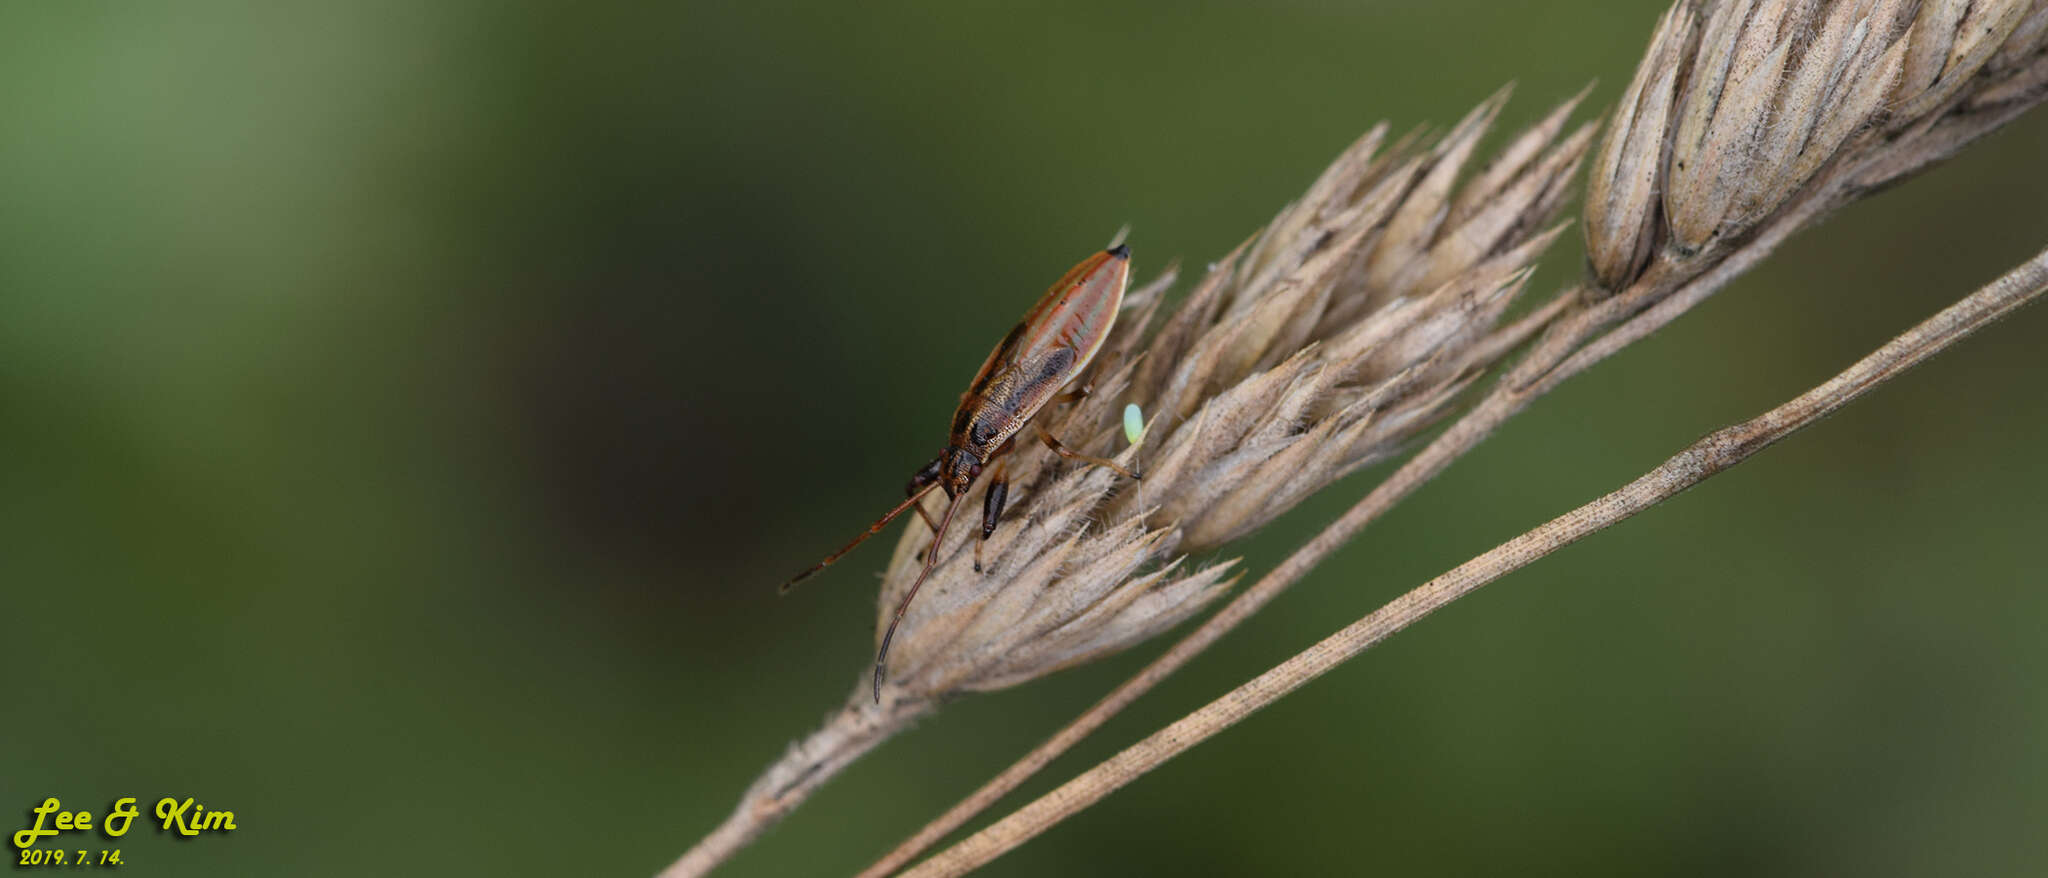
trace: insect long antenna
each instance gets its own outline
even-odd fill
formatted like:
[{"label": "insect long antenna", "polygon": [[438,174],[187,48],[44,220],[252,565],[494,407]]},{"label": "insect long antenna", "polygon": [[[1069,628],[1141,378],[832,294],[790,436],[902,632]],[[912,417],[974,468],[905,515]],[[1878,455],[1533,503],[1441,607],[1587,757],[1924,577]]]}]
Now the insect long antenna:
[{"label": "insect long antenna", "polygon": [[966,493],[962,490],[948,507],[935,533],[921,572],[899,603],[882,640],[876,659],[873,677],[873,691],[876,704],[880,702],[880,690],[885,674],[886,661],[894,635],[908,607],[934,568],[937,561],[943,538],[957,510],[961,506]]},{"label": "insect long antenna", "polygon": [[936,481],[918,490],[875,522],[870,527],[847,544],[781,585],[778,592],[785,594],[799,583],[834,563],[840,558],[887,526],[891,521],[916,504],[936,486]]}]

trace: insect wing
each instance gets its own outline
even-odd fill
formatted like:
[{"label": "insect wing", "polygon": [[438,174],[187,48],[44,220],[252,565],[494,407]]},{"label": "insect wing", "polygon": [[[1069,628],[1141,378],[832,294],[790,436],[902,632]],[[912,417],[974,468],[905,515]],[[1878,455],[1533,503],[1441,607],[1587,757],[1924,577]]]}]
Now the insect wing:
[{"label": "insect wing", "polygon": [[994,351],[964,396],[953,425],[953,435],[967,447],[992,450],[1020,429],[1059,389],[1080,373],[1103,345],[1121,303],[1128,276],[1128,249],[1121,247],[1095,254],[1074,267],[1054,285]]},{"label": "insect wing", "polygon": [[1035,374],[1033,368],[1056,362],[1055,351],[1068,350],[1067,371],[1048,393],[1085,368],[1104,344],[1120,310],[1129,275],[1128,247],[1120,246],[1085,259],[1051,287],[1004,345],[1013,349],[1012,364],[1021,367],[1027,375]]}]

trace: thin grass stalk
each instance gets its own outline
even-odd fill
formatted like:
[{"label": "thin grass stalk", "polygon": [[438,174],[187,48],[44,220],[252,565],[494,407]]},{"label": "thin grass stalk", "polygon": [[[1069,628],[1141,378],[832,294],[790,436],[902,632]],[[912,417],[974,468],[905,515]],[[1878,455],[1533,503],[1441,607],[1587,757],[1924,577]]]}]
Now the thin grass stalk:
[{"label": "thin grass stalk", "polygon": [[1507,542],[1418,587],[961,842],[904,874],[908,878],[936,878],[963,874],[998,857],[1170,759],[1236,723],[1446,605],[1557,550],[1648,509],[1731,467],[1843,406],[2048,292],[2048,249],[1903,334],[1823,384],[1751,420],[1710,434],[1625,486]]},{"label": "thin grass stalk", "polygon": [[664,875],[704,875],[785,818],[845,767],[934,709],[932,701],[895,696],[878,705],[856,690],[842,709],[832,714],[820,728],[791,746],[755,780],[742,797],[746,810],[727,819],[670,865]]}]

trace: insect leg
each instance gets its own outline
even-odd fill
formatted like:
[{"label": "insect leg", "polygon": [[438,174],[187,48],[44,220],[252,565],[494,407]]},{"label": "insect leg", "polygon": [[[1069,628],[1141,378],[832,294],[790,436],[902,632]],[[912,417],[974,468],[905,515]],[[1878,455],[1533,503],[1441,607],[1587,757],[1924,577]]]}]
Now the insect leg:
[{"label": "insect leg", "polygon": [[[916,495],[937,481],[944,458],[943,453],[915,473],[907,485],[906,494],[910,496]],[[917,512],[932,531],[936,534],[938,523],[920,502],[916,507]]]},{"label": "insect leg", "polygon": [[982,547],[997,526],[1007,498],[1006,458],[998,458],[989,471],[990,482],[985,494],[983,520],[980,540],[975,543],[973,568],[978,574],[984,570]]},{"label": "insect leg", "polygon": [[1067,448],[1041,425],[1034,422],[1033,426],[1042,442],[1055,453],[1064,458],[1081,461],[1108,468],[1135,480],[1142,480],[1140,475],[1110,460],[1081,454]]}]

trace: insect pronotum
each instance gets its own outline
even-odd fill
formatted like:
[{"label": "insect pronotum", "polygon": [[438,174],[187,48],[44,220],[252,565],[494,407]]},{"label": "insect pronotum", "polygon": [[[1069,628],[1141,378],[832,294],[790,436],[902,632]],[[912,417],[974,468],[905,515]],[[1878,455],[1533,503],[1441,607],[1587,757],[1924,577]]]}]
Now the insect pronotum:
[{"label": "insect pronotum", "polygon": [[[1118,245],[1085,258],[1055,283],[988,357],[964,394],[952,420],[947,448],[912,476],[905,499],[853,540],[782,585],[784,591],[838,560],[907,510],[916,508],[934,534],[919,574],[897,606],[879,647],[873,677],[874,696],[878,703],[890,645],[905,612],[936,565],[942,541],[965,494],[985,471],[991,478],[984,499],[981,540],[986,541],[999,523],[1008,491],[1003,458],[1014,449],[1016,434],[1029,425],[1048,448],[1063,457],[1106,467],[1136,480],[1139,475],[1109,460],[1080,454],[1067,448],[1032,418],[1051,402],[1081,398],[1089,390],[1084,386],[1066,394],[1059,393],[1088,367],[1105,342],[1120,310],[1129,275],[1129,247]],[[935,524],[918,503],[935,487],[944,490],[951,502]],[[975,570],[981,571],[981,542],[975,543]]]}]

